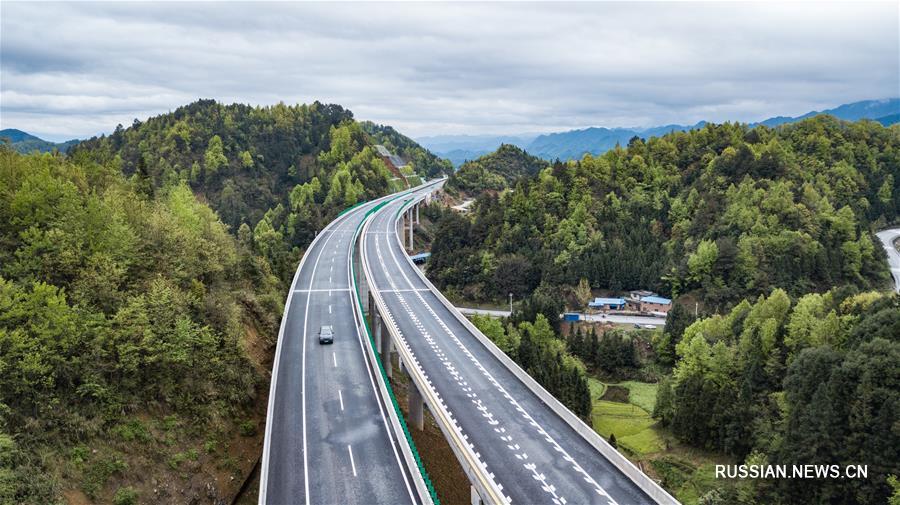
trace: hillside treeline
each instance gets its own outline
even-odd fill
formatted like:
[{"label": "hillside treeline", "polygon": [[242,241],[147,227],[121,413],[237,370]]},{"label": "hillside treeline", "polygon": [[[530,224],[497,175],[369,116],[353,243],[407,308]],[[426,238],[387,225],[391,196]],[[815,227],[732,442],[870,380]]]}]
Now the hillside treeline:
[{"label": "hillside treeline", "polygon": [[[722,483],[698,499],[705,504],[880,503],[899,498],[900,440],[900,297],[888,293],[888,265],[872,231],[897,221],[900,207],[900,130],[867,121],[849,123],[822,116],[773,129],[735,124],[714,125],[644,141],[638,138],[601,156],[552,165],[533,176],[520,177],[508,192],[483,192],[468,216],[435,208],[427,210],[437,224],[428,273],[436,284],[461,298],[504,301],[510,292],[519,300],[512,321],[556,320],[564,305],[581,306],[593,289],[650,289],[675,296],[689,294],[705,304],[708,315],[698,318],[676,303],[663,330],[652,338],[652,353],[635,361],[635,348],[613,330],[599,337],[576,332],[568,337],[567,351],[595,369],[614,374],[640,366],[664,377],[659,386],[654,416],[681,442],[718,453],[731,462],[754,464],[868,465],[868,479],[746,480]],[[663,473],[663,484],[673,490],[683,485]],[[555,358],[547,356],[531,370],[546,368]]]},{"label": "hillside treeline", "polygon": [[887,128],[870,121],[847,123],[824,115],[775,129],[734,124],[708,125],[698,130],[673,133],[646,141],[638,138],[601,156],[551,165],[534,176],[519,178],[513,189],[498,196],[488,191],[479,198],[469,217],[445,213],[435,240],[429,274],[438,286],[473,299],[503,299],[511,292],[519,298],[543,287],[570,292],[584,278],[593,289],[649,289],[674,296],[694,291],[711,309],[728,307],[745,297],[768,293],[776,287],[797,295],[848,284],[863,289],[887,286],[888,273],[881,248],[872,234],[874,228],[897,221],[900,210],[900,136],[896,127]]},{"label": "hillside treeline", "polygon": [[234,235],[251,234],[260,251],[270,262],[277,276],[286,284],[290,280],[302,250],[310,243],[316,233],[346,207],[406,187],[390,171],[372,145],[381,141],[408,157],[414,171],[423,176],[440,174],[448,167],[442,162],[410,140],[390,128],[356,122],[351,112],[338,105],[320,103],[258,107],[240,104],[223,105],[212,100],[201,100],[169,113],[135,122],[128,128],[118,127],[112,134],[82,142],[73,151],[72,156],[118,167],[127,176],[135,178],[138,191],[152,197],[157,189],[181,181],[214,209]]},{"label": "hillside treeline", "polygon": [[265,380],[247,357],[245,337],[250,330],[271,339],[277,330],[283,295],[266,259],[256,254],[249,240],[236,240],[208,206],[196,199],[186,183],[175,180],[147,194],[137,178],[126,179],[115,165],[72,161],[60,155],[20,155],[0,146],[0,503],[59,503],[63,487],[80,490],[94,499],[110,502],[113,490],[107,482],[142,482],[146,475],[161,475],[183,448],[195,459],[206,449],[221,460],[223,444],[247,418]]},{"label": "hillside treeline", "polygon": [[900,431],[896,428],[900,413],[900,296],[843,289],[805,295],[793,301],[784,290],[777,289],[752,301],[744,300],[727,313],[699,320],[684,329],[665,334],[664,341],[675,340],[677,359],[673,374],[661,382],[654,413],[681,441],[732,456],[736,461],[750,465],[840,465],[867,465],[868,478],[856,478],[746,480],[712,491],[703,504],[744,504],[837,503],[882,504],[893,492],[887,478],[900,475]]}]

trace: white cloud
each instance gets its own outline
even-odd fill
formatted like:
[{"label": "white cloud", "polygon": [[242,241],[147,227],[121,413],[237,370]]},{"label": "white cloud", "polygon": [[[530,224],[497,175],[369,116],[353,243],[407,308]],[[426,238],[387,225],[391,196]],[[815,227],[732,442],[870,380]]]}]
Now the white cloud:
[{"label": "white cloud", "polygon": [[56,139],[111,131],[117,124],[167,111],[201,97],[258,104],[320,100],[342,104],[361,118],[391,124],[411,135],[559,130],[592,125],[633,126],[705,120],[758,120],[776,114],[798,114],[851,101],[900,95],[900,8],[897,4],[595,3],[560,4],[308,3],[98,3],[32,4],[3,2],[0,20],[0,126],[22,129]]}]

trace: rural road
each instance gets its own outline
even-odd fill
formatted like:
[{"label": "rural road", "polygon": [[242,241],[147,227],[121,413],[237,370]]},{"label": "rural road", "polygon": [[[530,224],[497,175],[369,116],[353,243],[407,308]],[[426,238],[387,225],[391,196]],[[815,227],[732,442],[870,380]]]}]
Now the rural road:
[{"label": "rural road", "polygon": [[[607,322],[619,324],[631,324],[652,325],[657,327],[661,327],[665,325],[666,318],[662,317],[646,316],[636,316],[609,314],[604,317],[599,314],[581,314],[581,321],[602,322]],[[483,309],[460,307],[456,307],[461,313],[469,315],[488,315],[494,317],[508,317],[511,312],[504,310],[497,310]]]},{"label": "rural road", "polygon": [[894,291],[900,293],[900,254],[892,243],[900,236],[900,228],[895,228],[879,231],[876,235],[881,241],[884,248],[888,256],[888,262],[894,282]]}]

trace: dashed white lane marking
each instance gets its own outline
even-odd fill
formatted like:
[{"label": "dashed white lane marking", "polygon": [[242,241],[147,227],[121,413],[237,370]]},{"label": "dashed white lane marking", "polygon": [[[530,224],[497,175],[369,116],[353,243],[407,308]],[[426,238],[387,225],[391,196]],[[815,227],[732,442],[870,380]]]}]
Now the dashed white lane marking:
[{"label": "dashed white lane marking", "polygon": [[342,411],[344,411],[344,405],[342,397],[342,393],[341,390],[338,390],[340,405],[341,412]]},{"label": "dashed white lane marking", "polygon": [[336,360],[336,354],[337,353],[333,352],[333,359],[334,367],[338,366],[337,365]]},{"label": "dashed white lane marking", "polygon": [[425,291],[430,291],[429,289],[425,288],[421,288],[417,289],[379,289],[378,291],[381,293],[390,293],[402,292]]},{"label": "dashed white lane marking", "polygon": [[329,304],[328,308],[329,310],[329,314],[332,314],[332,305]]},{"label": "dashed white lane marking", "polygon": [[355,465],[351,446],[348,444],[347,446],[350,458],[350,459],[352,470],[354,477],[356,477],[357,473]]},{"label": "dashed white lane marking", "polygon": [[[552,445],[554,450],[562,455],[565,461],[572,465],[572,469],[581,475],[585,482],[593,486],[597,493],[607,499],[610,505],[617,505],[614,500],[558,443],[509,393],[482,365],[438,315],[418,291],[412,291],[419,300],[420,305],[426,308],[434,319],[451,338],[460,349],[498,391],[507,399],[531,426],[535,428],[545,441]],[[487,408],[462,378],[449,359],[436,344],[409,306],[402,294],[395,293],[410,319],[432,348],[461,388],[466,392],[468,388],[467,395],[497,433],[505,433],[505,429],[497,426],[499,422]],[[533,478],[541,483],[541,488],[553,497],[553,502],[558,505],[563,505],[567,503],[565,498],[557,494],[557,487],[548,483],[546,475],[538,471],[535,463],[523,463],[524,468],[531,472]],[[506,444],[519,460],[528,460],[528,455],[523,450],[520,454],[518,444]],[[392,248],[388,245],[389,251],[401,274],[409,285],[413,285],[404,272]],[[379,237],[375,237],[376,252],[383,269],[387,271],[380,248]],[[387,278],[394,290],[398,289],[392,277]],[[505,442],[511,442],[513,437],[506,435]],[[391,317],[391,321],[399,331],[399,326]],[[409,347],[404,338],[404,346]]]}]

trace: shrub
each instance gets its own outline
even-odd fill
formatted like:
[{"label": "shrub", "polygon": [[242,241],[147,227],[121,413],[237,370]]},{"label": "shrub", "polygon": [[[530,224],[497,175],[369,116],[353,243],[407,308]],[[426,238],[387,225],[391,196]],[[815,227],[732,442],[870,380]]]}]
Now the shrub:
[{"label": "shrub", "polygon": [[136,505],[139,494],[137,490],[129,486],[120,487],[115,494],[113,501],[114,505]]}]

